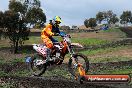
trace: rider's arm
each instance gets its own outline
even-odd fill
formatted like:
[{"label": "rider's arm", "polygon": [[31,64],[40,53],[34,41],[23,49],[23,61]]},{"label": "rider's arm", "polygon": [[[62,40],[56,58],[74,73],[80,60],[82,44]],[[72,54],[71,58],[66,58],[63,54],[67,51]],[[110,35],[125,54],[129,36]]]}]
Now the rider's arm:
[{"label": "rider's arm", "polygon": [[57,33],[61,34],[60,33],[60,28],[58,26],[57,31]]},{"label": "rider's arm", "polygon": [[54,35],[57,36],[61,35],[60,34],[60,30],[58,26],[55,30],[55,31]]},{"label": "rider's arm", "polygon": [[51,31],[52,29],[52,25],[48,24],[45,29],[45,31],[49,36],[53,36],[55,34]]}]

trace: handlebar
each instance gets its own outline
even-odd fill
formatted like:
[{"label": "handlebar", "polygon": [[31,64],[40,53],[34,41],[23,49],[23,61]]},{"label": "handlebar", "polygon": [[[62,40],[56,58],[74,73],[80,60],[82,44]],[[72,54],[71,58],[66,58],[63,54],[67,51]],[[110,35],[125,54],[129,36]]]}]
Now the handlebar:
[{"label": "handlebar", "polygon": [[64,32],[59,32],[61,33],[55,33],[54,36],[59,36],[64,37],[68,36],[70,38],[72,37]]},{"label": "handlebar", "polygon": [[60,32],[60,36],[63,37],[68,36],[70,38],[72,37],[64,32]]}]

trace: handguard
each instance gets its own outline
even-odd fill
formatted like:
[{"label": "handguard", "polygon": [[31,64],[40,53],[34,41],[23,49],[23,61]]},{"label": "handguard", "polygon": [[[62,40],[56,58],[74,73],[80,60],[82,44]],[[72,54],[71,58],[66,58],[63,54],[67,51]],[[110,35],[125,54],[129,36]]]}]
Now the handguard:
[{"label": "handguard", "polygon": [[61,34],[57,33],[54,33],[54,36],[59,36]]}]

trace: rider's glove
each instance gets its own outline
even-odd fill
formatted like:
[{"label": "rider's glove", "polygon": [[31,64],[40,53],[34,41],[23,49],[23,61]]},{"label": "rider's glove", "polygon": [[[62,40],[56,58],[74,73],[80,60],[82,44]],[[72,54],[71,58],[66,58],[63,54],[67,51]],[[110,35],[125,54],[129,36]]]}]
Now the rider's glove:
[{"label": "rider's glove", "polygon": [[61,34],[57,33],[54,33],[54,36],[59,36]]}]

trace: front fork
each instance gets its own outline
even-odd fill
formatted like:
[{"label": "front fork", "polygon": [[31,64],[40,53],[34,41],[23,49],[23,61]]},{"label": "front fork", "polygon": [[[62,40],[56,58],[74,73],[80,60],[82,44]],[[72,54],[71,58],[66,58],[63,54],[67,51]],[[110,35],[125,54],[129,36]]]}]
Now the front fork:
[{"label": "front fork", "polygon": [[78,77],[79,76],[85,76],[86,75],[85,70],[82,65],[81,63],[75,61],[75,60],[74,56],[69,59],[69,64],[72,64],[72,62],[74,62],[73,65],[73,68],[76,69],[77,69],[77,73],[79,74],[75,75],[74,74],[76,80]]},{"label": "front fork", "polygon": [[78,71],[80,76],[85,76],[86,74],[84,69],[82,65],[83,64],[78,64]]},{"label": "front fork", "polygon": [[73,76],[75,76],[75,78],[78,78],[78,75],[81,76],[85,76],[86,74],[84,69],[81,63],[77,62],[76,61],[75,59],[77,58],[74,58],[75,52],[74,53],[73,49],[70,49],[72,48],[68,46],[68,45],[67,43],[67,47],[71,57],[69,60],[69,64],[73,64],[71,63],[74,62],[74,65],[73,63],[75,70],[76,68],[79,74]]}]

